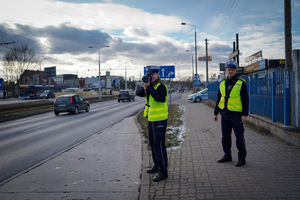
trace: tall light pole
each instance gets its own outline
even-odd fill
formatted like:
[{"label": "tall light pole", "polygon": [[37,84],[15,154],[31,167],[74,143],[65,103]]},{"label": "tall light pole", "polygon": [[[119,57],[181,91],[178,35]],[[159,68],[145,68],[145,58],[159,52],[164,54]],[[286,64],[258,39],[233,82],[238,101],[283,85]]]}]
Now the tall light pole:
[{"label": "tall light pole", "polygon": [[101,77],[100,62],[100,52],[101,48],[110,47],[108,45],[106,46],[99,46],[101,47],[93,46],[89,46],[89,48],[95,48],[99,49],[99,80],[98,78],[99,84],[99,100],[101,100]]},{"label": "tall light pole", "polygon": [[[125,90],[127,90],[127,74],[126,63],[125,66]],[[134,60],[129,60],[132,62]]]},{"label": "tall light pole", "polygon": [[[125,90],[127,90],[127,62],[125,62]],[[121,62],[121,60],[118,61]],[[134,60],[129,60],[132,61]]]},{"label": "tall light pole", "polygon": [[[191,78],[192,82],[193,83],[194,81],[194,62],[193,53],[192,55],[192,80]],[[193,90],[195,93],[195,88],[194,83],[193,86]],[[186,50],[186,52],[190,52],[192,51]]]},{"label": "tall light pole", "polygon": [[196,31],[196,26],[195,25],[187,24],[183,22],[182,21],[181,25],[186,25],[194,27],[195,31],[195,62],[196,76],[196,92],[198,89],[197,85],[198,87],[198,80],[197,65],[197,46]]}]

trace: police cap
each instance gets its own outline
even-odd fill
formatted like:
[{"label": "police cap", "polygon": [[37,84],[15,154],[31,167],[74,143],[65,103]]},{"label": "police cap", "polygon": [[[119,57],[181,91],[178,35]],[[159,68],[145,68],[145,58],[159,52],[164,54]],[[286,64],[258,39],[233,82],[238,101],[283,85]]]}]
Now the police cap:
[{"label": "police cap", "polygon": [[147,66],[147,70],[148,68],[147,72],[152,73],[159,72],[160,68],[159,66]]},{"label": "police cap", "polygon": [[238,63],[237,62],[233,60],[230,60],[226,62],[225,66],[226,70],[228,68],[233,68],[237,69],[238,67]]}]

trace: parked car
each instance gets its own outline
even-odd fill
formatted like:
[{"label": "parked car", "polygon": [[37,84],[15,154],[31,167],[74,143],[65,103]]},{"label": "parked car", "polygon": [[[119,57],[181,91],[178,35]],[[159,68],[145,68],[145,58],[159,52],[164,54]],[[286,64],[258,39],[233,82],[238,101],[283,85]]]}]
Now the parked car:
[{"label": "parked car", "polygon": [[118,102],[122,101],[124,102],[126,100],[130,101],[133,100],[134,102],[135,98],[135,94],[134,91],[126,90],[121,90],[118,95]]},{"label": "parked car", "polygon": [[55,115],[59,115],[59,113],[64,112],[70,112],[74,114],[77,114],[80,110],[84,110],[88,113],[90,109],[90,105],[88,101],[84,99],[79,95],[75,94],[68,94],[66,95],[62,95],[56,98],[55,102],[54,103],[54,111]]},{"label": "parked car", "polygon": [[207,88],[205,89],[200,91],[196,93],[192,94],[188,96],[188,100],[192,101],[193,102],[201,102],[203,100],[208,99],[208,90]]},{"label": "parked car", "polygon": [[53,91],[49,90],[44,90],[44,91],[40,96],[42,99],[55,98],[55,95]]}]

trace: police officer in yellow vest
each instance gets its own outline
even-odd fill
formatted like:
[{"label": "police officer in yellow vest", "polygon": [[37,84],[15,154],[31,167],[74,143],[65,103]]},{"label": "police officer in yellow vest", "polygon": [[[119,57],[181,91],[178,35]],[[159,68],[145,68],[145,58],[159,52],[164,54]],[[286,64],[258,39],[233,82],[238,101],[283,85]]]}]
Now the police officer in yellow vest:
[{"label": "police officer in yellow vest", "polygon": [[243,79],[241,79],[236,76],[238,65],[235,61],[231,60],[226,63],[226,70],[227,78],[221,81],[218,94],[218,99],[214,111],[214,120],[217,121],[218,119],[218,114],[221,113],[222,138],[222,142],[223,150],[225,154],[218,162],[220,163],[232,161],[231,148],[231,133],[233,128],[235,134],[236,140],[236,144],[238,151],[238,162],[236,163],[236,167],[240,167],[246,164],[246,154],[247,154],[244,135],[244,130],[243,123],[247,120],[249,104],[249,99],[247,90],[246,83]]},{"label": "police officer in yellow vest", "polygon": [[147,170],[147,173],[154,173],[158,172],[157,176],[154,177],[153,181],[157,182],[168,178],[168,170],[167,172],[168,163],[167,152],[165,144],[165,138],[167,125],[168,111],[167,99],[168,97],[168,89],[166,85],[161,82],[159,75],[159,66],[147,66],[148,70],[147,72],[146,81],[143,77],[143,87],[138,88],[136,92],[137,96],[145,97],[145,102],[144,115],[148,120],[148,127],[149,143],[151,148],[153,161],[154,165],[151,169]]}]

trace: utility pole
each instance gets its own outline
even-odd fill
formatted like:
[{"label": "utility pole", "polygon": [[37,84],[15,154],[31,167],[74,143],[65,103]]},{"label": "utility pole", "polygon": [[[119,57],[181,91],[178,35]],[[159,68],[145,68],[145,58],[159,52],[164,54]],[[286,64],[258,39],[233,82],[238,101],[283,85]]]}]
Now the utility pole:
[{"label": "utility pole", "polygon": [[206,49],[206,85],[208,82],[208,46],[207,39],[205,39]]},{"label": "utility pole", "polygon": [[236,35],[236,51],[238,52],[236,58],[237,56],[237,60],[236,60],[238,64],[239,67],[239,41],[238,32]]},{"label": "utility pole", "polygon": [[284,0],[284,10],[285,36],[285,69],[287,69],[291,71],[293,70],[292,59],[292,43],[291,26],[291,0]]}]

